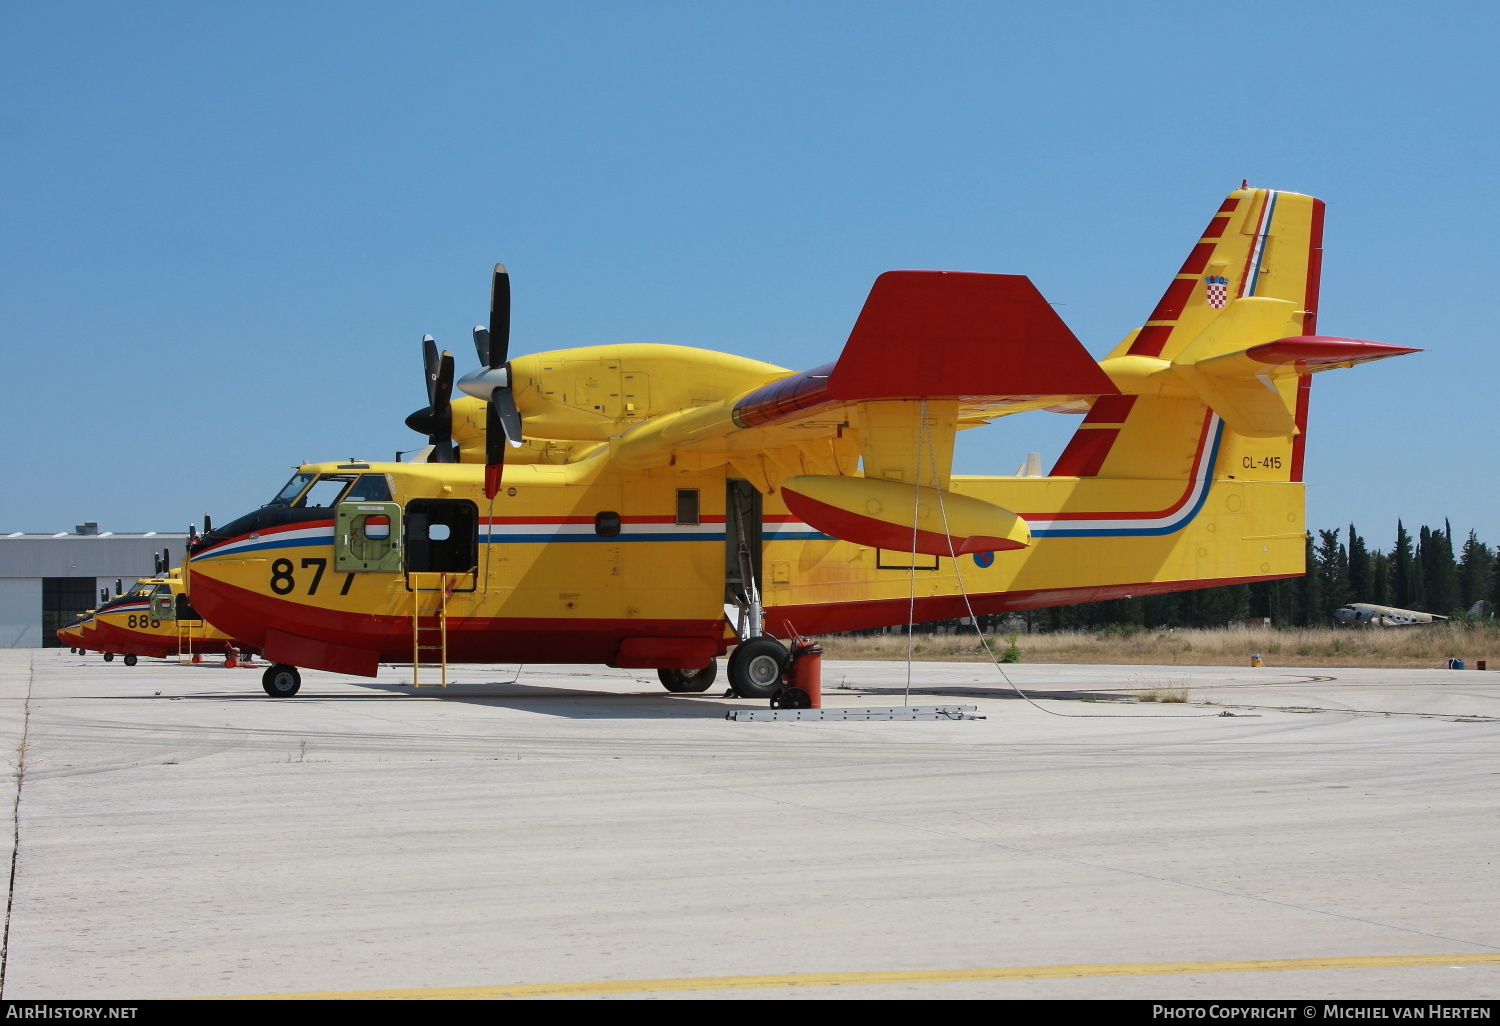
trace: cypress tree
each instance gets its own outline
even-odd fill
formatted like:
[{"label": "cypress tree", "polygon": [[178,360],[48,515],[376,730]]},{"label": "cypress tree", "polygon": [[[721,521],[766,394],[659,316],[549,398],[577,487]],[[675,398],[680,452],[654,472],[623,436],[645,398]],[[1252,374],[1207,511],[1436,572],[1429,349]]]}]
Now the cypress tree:
[{"label": "cypress tree", "polygon": [[1391,558],[1385,553],[1377,550],[1371,554],[1371,597],[1368,601],[1378,605],[1392,605]]},{"label": "cypress tree", "polygon": [[1391,593],[1392,603],[1398,607],[1411,608],[1413,603],[1412,542],[1410,535],[1405,531],[1403,523],[1398,519],[1398,526],[1396,542],[1390,556],[1391,568]]},{"label": "cypress tree", "polygon": [[1319,530],[1320,541],[1316,553],[1318,563],[1317,574],[1320,580],[1322,608],[1314,609],[1314,614],[1320,621],[1323,614],[1331,614],[1332,610],[1345,605],[1350,601],[1348,576],[1349,560],[1347,550],[1339,541],[1340,530]]},{"label": "cypress tree", "polygon": [[1299,608],[1296,622],[1298,626],[1325,625],[1325,613],[1321,584],[1322,580],[1320,561],[1314,547],[1310,531],[1305,538],[1305,559],[1306,571],[1300,581],[1298,592],[1298,602]]},{"label": "cypress tree", "polygon": [[1467,612],[1475,602],[1490,598],[1490,582],[1495,556],[1489,548],[1477,538],[1476,532],[1471,530],[1461,552],[1458,568],[1459,602]]},{"label": "cypress tree", "polygon": [[1445,523],[1445,530],[1422,528],[1420,556],[1421,571],[1422,597],[1428,611],[1448,616],[1459,606],[1459,596],[1456,567],[1451,538],[1451,527]]},{"label": "cypress tree", "polygon": [[1358,535],[1352,523],[1349,527],[1348,544],[1348,585],[1353,601],[1368,602],[1378,602],[1374,597],[1372,557],[1364,539]]},{"label": "cypress tree", "polygon": [[1431,547],[1432,530],[1424,524],[1420,529],[1415,544],[1409,573],[1411,600],[1410,608],[1416,610],[1425,610],[1428,601],[1426,574],[1424,570],[1424,549]]}]

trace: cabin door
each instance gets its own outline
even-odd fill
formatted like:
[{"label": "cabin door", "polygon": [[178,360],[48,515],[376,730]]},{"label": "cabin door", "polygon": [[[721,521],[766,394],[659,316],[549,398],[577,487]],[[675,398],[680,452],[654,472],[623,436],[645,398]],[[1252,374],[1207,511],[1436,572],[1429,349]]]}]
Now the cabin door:
[{"label": "cabin door", "polygon": [[404,519],[405,537],[404,541],[405,567],[410,588],[409,576],[414,573],[441,573],[470,575],[470,580],[456,590],[472,590],[477,579],[479,518],[476,504],[469,500],[431,499],[414,499],[407,503]]}]

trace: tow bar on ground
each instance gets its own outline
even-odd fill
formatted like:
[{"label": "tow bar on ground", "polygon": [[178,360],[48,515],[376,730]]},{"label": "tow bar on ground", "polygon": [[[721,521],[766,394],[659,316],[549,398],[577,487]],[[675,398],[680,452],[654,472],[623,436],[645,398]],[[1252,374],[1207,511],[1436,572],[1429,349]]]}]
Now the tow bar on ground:
[{"label": "tow bar on ground", "polygon": [[807,720],[965,720],[986,718],[977,714],[977,705],[925,705],[917,706],[863,708],[807,708],[737,709],[726,712],[726,719],[736,721]]}]

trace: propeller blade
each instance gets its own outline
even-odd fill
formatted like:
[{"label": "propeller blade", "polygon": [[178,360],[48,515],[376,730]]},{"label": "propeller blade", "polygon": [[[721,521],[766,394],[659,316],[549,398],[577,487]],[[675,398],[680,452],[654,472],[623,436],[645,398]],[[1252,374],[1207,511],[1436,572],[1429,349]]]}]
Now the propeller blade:
[{"label": "propeller blade", "polygon": [[206,534],[212,532],[212,523],[209,515],[206,511],[203,518],[203,532]]},{"label": "propeller blade", "polygon": [[508,360],[511,313],[511,292],[509,275],[504,265],[497,263],[494,267],[490,308],[489,333],[489,342],[484,362],[491,368],[501,368]]},{"label": "propeller blade", "polygon": [[520,414],[510,387],[495,388],[492,394],[491,405],[504,432],[505,437],[512,448],[519,448],[522,444],[523,438]]},{"label": "propeller blade", "polygon": [[451,435],[452,420],[450,399],[454,385],[455,361],[452,352],[444,349],[439,355],[435,341],[429,334],[423,337],[424,368],[429,406],[410,415],[404,420],[408,427],[427,436],[432,449],[427,459],[429,463],[454,463],[458,461]]},{"label": "propeller blade", "polygon": [[434,338],[429,335],[424,335],[422,341],[424,368],[429,405],[433,405],[434,399],[434,385],[439,369],[439,360],[437,347]]},{"label": "propeller blade", "polygon": [[455,371],[455,358],[451,351],[443,350],[439,359],[436,372],[431,378],[430,391],[431,389],[430,402],[434,412],[441,416],[447,411],[453,388]]},{"label": "propeller blade", "polygon": [[477,324],[473,329],[473,334],[476,350],[480,364],[489,367],[489,358],[490,336],[488,328]]},{"label": "propeller blade", "polygon": [[[486,404],[487,417],[486,424],[486,462],[484,484],[486,499],[493,499],[499,491],[503,473],[506,444],[504,429],[498,413],[496,404],[492,401]],[[503,390],[496,388],[497,394]]]}]

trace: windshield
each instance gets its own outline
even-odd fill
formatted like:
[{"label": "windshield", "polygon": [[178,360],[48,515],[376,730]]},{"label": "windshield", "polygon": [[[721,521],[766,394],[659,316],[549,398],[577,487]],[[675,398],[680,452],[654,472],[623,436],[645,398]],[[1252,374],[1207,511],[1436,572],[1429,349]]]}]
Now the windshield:
[{"label": "windshield", "polygon": [[140,597],[151,593],[155,587],[155,583],[150,581],[143,581],[138,583],[129,593],[129,597]]},{"label": "windshield", "polygon": [[315,475],[310,473],[298,473],[293,476],[268,505],[291,505],[293,500],[301,493],[308,483],[312,481]]},{"label": "windshield", "polygon": [[390,489],[384,474],[367,474],[363,475],[343,474],[318,476],[311,473],[297,473],[268,506],[290,506],[294,508],[329,507],[336,503],[349,485],[354,482],[344,497],[349,500],[374,501],[391,501]]}]

